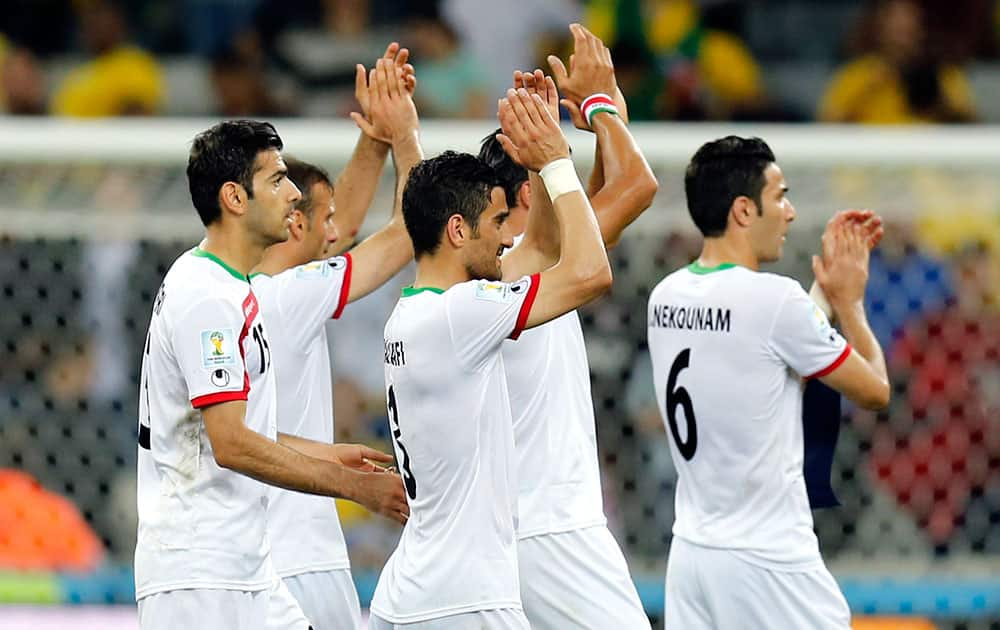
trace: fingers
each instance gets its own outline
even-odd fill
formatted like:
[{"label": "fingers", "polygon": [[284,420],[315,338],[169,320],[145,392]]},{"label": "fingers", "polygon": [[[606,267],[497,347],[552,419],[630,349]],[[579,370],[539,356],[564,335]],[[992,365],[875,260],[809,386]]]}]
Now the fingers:
[{"label": "fingers", "polygon": [[583,116],[581,111],[577,105],[568,99],[562,99],[558,102],[569,112],[570,119],[576,128],[591,131],[589,126]]},{"label": "fingers", "polygon": [[398,84],[395,64],[388,60],[379,60],[379,67],[382,83],[379,88],[380,92],[384,97],[392,99],[398,96]]},{"label": "fingers", "polygon": [[558,91],[555,83],[552,77],[548,75],[545,75],[544,80],[546,90],[548,97],[548,102],[558,102]]},{"label": "fingers", "polygon": [[356,97],[363,93],[367,96],[367,90],[368,86],[367,81],[367,75],[365,67],[361,64],[356,64],[355,89],[355,93]]},{"label": "fingers", "polygon": [[508,90],[507,99],[512,109],[513,116],[520,125],[525,130],[530,126],[541,124],[532,105],[530,96],[524,88],[517,90]]},{"label": "fingers", "polygon": [[376,129],[363,115],[357,112],[351,112],[350,115],[351,118],[363,133],[374,139],[379,140]]},{"label": "fingers", "polygon": [[395,62],[398,68],[404,68],[408,63],[408,59],[411,52],[406,48],[401,48],[398,52],[395,58]]},{"label": "fingers", "polygon": [[[579,52],[586,48],[588,44],[585,29],[579,23],[572,23],[569,27],[574,40],[574,52]],[[571,68],[572,66],[572,56],[571,58]]]},{"label": "fingers", "polygon": [[507,154],[518,164],[523,166],[518,148],[514,144],[509,137],[504,134],[497,134],[496,137]]},{"label": "fingers", "polygon": [[566,67],[560,58],[554,55],[549,55],[547,58],[548,63],[552,71],[553,76],[558,84],[561,86],[568,78],[568,73]]},{"label": "fingers", "polygon": [[827,279],[827,273],[819,256],[813,254],[812,259],[812,267],[815,279],[822,286],[824,285]]},{"label": "fingers", "polygon": [[513,88],[518,89],[524,87],[523,78],[523,73],[518,70],[513,71]]},{"label": "fingers", "polygon": [[394,461],[394,456],[369,447],[364,445],[358,445],[361,457],[365,459],[377,462],[382,462],[386,463]]},{"label": "fingers", "polygon": [[395,58],[400,48],[399,42],[391,42],[387,47],[384,54],[382,58],[391,60]]},{"label": "fingers", "polygon": [[510,89],[507,98],[500,99],[498,106],[498,115],[504,134],[509,137],[516,144],[526,138],[523,122],[516,113],[514,103],[517,102],[520,106],[520,101],[516,98],[517,91]]}]

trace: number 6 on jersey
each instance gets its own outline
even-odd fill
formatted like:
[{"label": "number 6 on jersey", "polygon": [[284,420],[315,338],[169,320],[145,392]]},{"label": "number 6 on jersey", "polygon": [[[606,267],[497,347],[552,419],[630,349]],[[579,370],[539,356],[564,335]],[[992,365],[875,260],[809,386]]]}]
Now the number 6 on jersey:
[{"label": "number 6 on jersey", "polygon": [[[666,402],[665,406],[671,433],[681,455],[688,461],[692,460],[697,448],[697,429],[692,400],[686,389],[682,387],[676,387],[678,377],[680,372],[689,366],[690,354],[690,347],[681,351],[675,359],[670,369],[666,390]],[[676,417],[676,409],[678,405],[683,408],[686,424],[686,441],[681,438]]]}]

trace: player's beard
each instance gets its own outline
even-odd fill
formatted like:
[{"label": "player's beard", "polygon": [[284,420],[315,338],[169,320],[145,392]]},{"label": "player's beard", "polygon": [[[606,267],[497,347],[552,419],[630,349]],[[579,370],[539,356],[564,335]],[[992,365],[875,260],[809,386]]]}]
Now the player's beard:
[{"label": "player's beard", "polygon": [[465,270],[469,279],[482,279],[492,281],[500,281],[502,274],[496,259],[495,250],[490,250],[490,255],[478,257],[476,260],[465,262]]}]

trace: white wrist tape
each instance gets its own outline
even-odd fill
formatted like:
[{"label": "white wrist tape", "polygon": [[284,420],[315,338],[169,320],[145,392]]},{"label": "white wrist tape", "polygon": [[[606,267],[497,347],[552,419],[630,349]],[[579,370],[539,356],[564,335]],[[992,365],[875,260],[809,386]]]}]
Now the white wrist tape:
[{"label": "white wrist tape", "polygon": [[815,303],[824,313],[829,319],[833,319],[833,310],[821,287],[814,281],[810,289],[809,294]]},{"label": "white wrist tape", "polygon": [[561,158],[546,164],[539,172],[550,198],[553,202],[560,196],[567,193],[577,191],[583,192],[583,188],[572,161],[568,158]]}]

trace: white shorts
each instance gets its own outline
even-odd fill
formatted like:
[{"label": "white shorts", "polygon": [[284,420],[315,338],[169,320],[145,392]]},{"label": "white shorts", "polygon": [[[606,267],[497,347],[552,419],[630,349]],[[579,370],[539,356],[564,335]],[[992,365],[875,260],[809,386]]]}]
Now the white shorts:
[{"label": "white shorts", "polygon": [[528,621],[521,610],[508,608],[490,610],[459,614],[420,622],[397,624],[384,620],[373,613],[369,621],[369,630],[531,630]]},{"label": "white shorts", "polygon": [[138,600],[139,626],[141,630],[175,630],[179,628],[194,630],[211,628],[221,630],[266,630],[266,618],[269,600],[269,591],[243,591],[216,589],[183,589],[152,594]]},{"label": "white shorts", "polygon": [[297,574],[283,578],[284,583],[300,606],[315,630],[357,630],[363,627],[359,600],[349,568]]},{"label": "white shorts", "polygon": [[293,596],[282,579],[276,576],[269,595],[266,624],[267,630],[310,630],[311,626],[298,602]]},{"label": "white shorts", "polygon": [[308,630],[309,624],[295,600],[277,576],[269,590],[245,591],[218,589],[183,589],[158,593],[143,598],[138,601],[139,622],[141,630],[175,630],[182,627],[186,630],[212,629],[227,630]]},{"label": "white shorts", "polygon": [[723,630],[751,628],[774,629],[808,628],[812,630],[849,630],[851,623],[848,605],[835,580],[825,567],[801,571],[772,570],[746,561],[730,550],[704,547],[673,537],[666,575],[664,630]]},{"label": "white shorts", "polygon": [[519,580],[523,608],[532,628],[537,630],[600,629],[609,628],[627,630],[650,628],[650,624],[641,604],[622,551],[606,526],[601,525],[560,533],[535,536],[518,541]]}]

